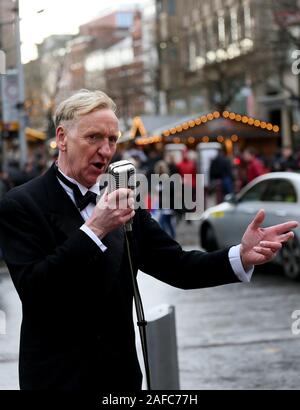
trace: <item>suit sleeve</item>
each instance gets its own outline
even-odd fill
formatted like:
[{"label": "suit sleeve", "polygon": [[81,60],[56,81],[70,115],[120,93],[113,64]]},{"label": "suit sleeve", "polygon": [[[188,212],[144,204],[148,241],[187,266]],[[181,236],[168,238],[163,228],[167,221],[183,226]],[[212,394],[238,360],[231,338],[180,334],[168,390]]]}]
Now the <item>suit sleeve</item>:
[{"label": "suit sleeve", "polygon": [[85,271],[89,264],[101,252],[96,244],[81,230],[76,231],[63,243],[50,252],[45,247],[47,231],[42,229],[42,223],[15,199],[9,198],[0,201],[0,245],[12,278],[21,299],[27,298],[34,298],[38,293],[42,295],[44,290],[62,286],[72,279],[76,280],[72,275],[73,273],[69,266],[76,266],[76,271],[80,270]]},{"label": "suit sleeve", "polygon": [[228,254],[228,249],[209,253],[200,251],[183,251],[180,245],[166,234],[159,226],[157,222],[153,219],[147,211],[140,211],[140,221],[139,232],[141,240],[139,246],[140,251],[139,268],[144,272],[168,284],[184,289],[192,289],[216,286],[229,283],[240,282],[234,273],[230,264]]}]

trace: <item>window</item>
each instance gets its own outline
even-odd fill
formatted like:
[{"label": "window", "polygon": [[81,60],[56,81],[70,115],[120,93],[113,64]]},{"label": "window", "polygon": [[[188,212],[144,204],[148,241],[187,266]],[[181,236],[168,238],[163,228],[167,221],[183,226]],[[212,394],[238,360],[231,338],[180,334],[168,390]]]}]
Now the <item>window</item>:
[{"label": "window", "polygon": [[251,9],[250,4],[247,0],[244,7],[245,29],[245,37],[247,38],[251,38],[252,36],[252,24]]},{"label": "window", "polygon": [[222,48],[225,46],[226,40],[225,21],[224,17],[223,15],[219,15],[218,20],[218,25],[219,37],[220,47]]},{"label": "window", "polygon": [[263,181],[255,185],[251,188],[241,197],[239,201],[240,203],[244,202],[253,201],[260,201],[262,200],[262,196],[266,190],[269,184],[269,181]]},{"label": "window", "polygon": [[158,14],[159,13],[163,12],[163,7],[162,0],[157,0],[156,4],[157,10]]},{"label": "window", "polygon": [[232,42],[232,35],[231,20],[231,16],[229,8],[227,8],[225,15],[225,28],[226,40],[227,46],[231,44]]},{"label": "window", "polygon": [[203,36],[205,40],[206,46],[206,52],[213,50],[214,50],[214,38],[212,21],[208,21],[205,26],[204,29]]},{"label": "window", "polygon": [[120,12],[116,14],[116,19],[117,27],[129,28],[130,27],[133,25],[133,21],[134,17],[132,12]]},{"label": "window", "polygon": [[265,191],[262,196],[263,201],[273,202],[277,202],[296,203],[297,201],[297,195],[294,187],[290,181],[283,179],[279,179],[277,180],[272,180]]},{"label": "window", "polygon": [[213,38],[214,42],[214,49],[218,49],[219,47],[219,22],[218,17],[219,16],[215,15],[212,24]]},{"label": "window", "polygon": [[237,41],[238,39],[238,17],[237,10],[234,8],[233,7],[230,11],[231,17],[231,26],[232,38],[233,42]]},{"label": "window", "polygon": [[167,7],[167,13],[170,15],[175,15],[176,10],[176,6],[175,1],[177,0],[168,0]]},{"label": "window", "polygon": [[239,4],[238,9],[238,13],[237,17],[238,19],[238,23],[239,39],[242,40],[246,37],[245,18],[245,11],[243,1],[240,1]]},{"label": "window", "polygon": [[168,52],[169,50],[169,55],[170,61],[178,61],[178,54],[176,45],[172,45],[172,43],[169,47]]},{"label": "window", "polygon": [[195,42],[191,40],[189,43],[189,67],[191,71],[195,71],[197,67],[196,64],[196,46]]}]

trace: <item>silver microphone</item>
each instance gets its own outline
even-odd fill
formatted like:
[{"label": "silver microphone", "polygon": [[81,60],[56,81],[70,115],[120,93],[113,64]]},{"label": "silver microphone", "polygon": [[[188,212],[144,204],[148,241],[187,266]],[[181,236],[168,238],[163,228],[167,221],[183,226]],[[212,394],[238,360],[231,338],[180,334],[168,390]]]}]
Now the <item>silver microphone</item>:
[{"label": "silver microphone", "polygon": [[[135,192],[136,188],[136,170],[134,165],[130,162],[126,160],[115,162],[109,165],[108,170],[108,194],[120,188],[131,189]],[[126,231],[132,231],[132,218],[125,225]]]}]

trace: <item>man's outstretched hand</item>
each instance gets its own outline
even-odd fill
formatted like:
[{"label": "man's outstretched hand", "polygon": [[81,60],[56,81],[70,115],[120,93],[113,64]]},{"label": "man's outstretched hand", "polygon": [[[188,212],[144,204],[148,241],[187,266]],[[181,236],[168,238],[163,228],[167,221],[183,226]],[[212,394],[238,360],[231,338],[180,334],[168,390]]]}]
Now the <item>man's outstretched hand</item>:
[{"label": "man's outstretched hand", "polygon": [[298,221],[291,221],[265,228],[260,227],[265,217],[265,210],[260,210],[257,214],[244,233],[241,244],[240,253],[242,262],[245,270],[247,271],[254,265],[260,265],[272,260],[276,255],[276,254],[281,248],[283,243],[294,237],[294,233],[290,230],[298,226]]}]

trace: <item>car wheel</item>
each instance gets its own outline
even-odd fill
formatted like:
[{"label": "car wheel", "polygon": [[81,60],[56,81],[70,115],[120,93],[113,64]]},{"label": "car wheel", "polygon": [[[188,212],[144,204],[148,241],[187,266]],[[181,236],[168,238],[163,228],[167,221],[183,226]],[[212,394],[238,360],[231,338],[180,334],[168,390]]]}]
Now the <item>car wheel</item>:
[{"label": "car wheel", "polygon": [[295,280],[300,280],[300,246],[298,238],[294,237],[293,239],[284,244],[281,250],[281,261],[284,273],[288,278]]},{"label": "car wheel", "polygon": [[203,247],[209,252],[217,250],[219,248],[215,233],[213,227],[210,225],[208,224],[203,226],[201,236],[201,242]]}]

